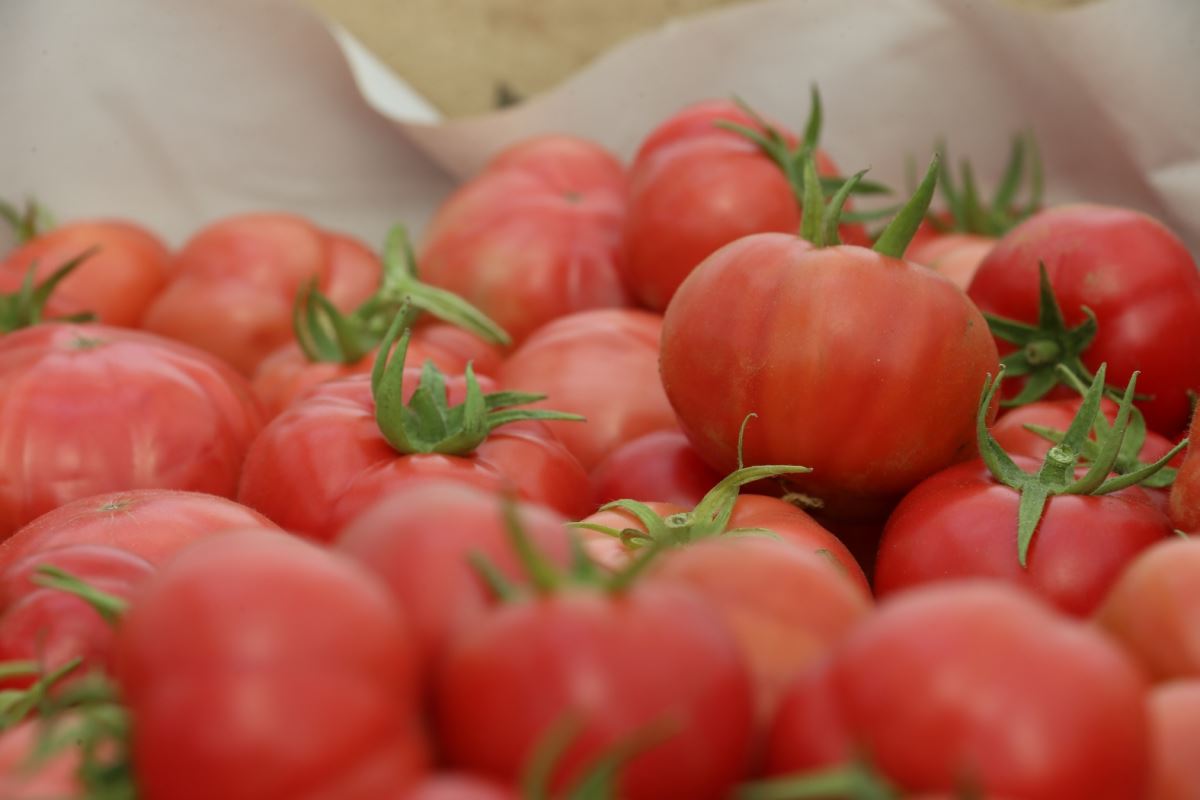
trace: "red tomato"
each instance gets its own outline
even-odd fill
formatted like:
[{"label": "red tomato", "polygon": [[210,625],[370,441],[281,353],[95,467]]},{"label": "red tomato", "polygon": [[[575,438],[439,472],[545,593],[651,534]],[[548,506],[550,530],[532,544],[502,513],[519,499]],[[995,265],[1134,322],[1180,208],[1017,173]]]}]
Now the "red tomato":
[{"label": "red tomato", "polygon": [[1192,422],[1189,434],[1191,444],[1179,471],[1170,496],[1170,514],[1175,525],[1187,532],[1200,533],[1200,414],[1197,414]]},{"label": "red tomato", "polygon": [[1200,680],[1159,685],[1151,692],[1148,703],[1154,744],[1151,788],[1146,800],[1195,800],[1200,783]]},{"label": "red tomato", "polygon": [[616,448],[592,470],[591,477],[594,498],[599,505],[618,499],[631,499],[643,501],[661,501],[685,507],[694,507],[721,479],[720,475],[706,465],[682,432],[676,429],[649,432]]},{"label": "red tomato", "polygon": [[787,480],[836,515],[865,517],[875,514],[925,477],[975,453],[974,417],[985,375],[998,371],[997,352],[983,317],[954,285],[926,269],[857,246],[839,246],[817,249],[793,235],[770,233],[745,237],[711,255],[682,285],[664,316],[661,364],[663,383],[681,426],[706,461],[722,472],[736,466],[738,433],[747,414],[759,415],[745,428],[744,453],[746,464],[793,464],[811,467],[813,472]]},{"label": "red tomato", "polygon": [[[685,108],[650,134],[642,146],[630,171],[629,209],[624,232],[624,259],[620,262],[625,281],[642,305],[661,312],[690,272],[717,249],[743,236],[768,231],[798,233],[801,216],[792,188],[781,169],[757,145],[740,134],[714,125],[724,119],[762,132],[762,126],[730,101],[712,100]],[[817,150],[817,168],[822,175],[835,176],[839,171],[826,154]],[[842,231],[859,244],[866,240],[859,227]],[[793,146],[797,140],[792,133],[780,130]]]},{"label": "red tomato", "polygon": [[996,583],[972,580],[916,590],[886,602],[847,637],[818,671],[801,678],[782,705],[772,733],[769,772],[780,775],[842,762],[858,747],[897,788],[913,792],[950,792],[966,780],[986,794],[1033,800],[1129,800],[1141,797],[1147,785],[1151,744],[1145,707],[1146,688],[1141,674],[1108,639],[1089,627],[1060,616],[1027,595]]},{"label": "red tomato", "polygon": [[35,762],[33,758],[43,732],[40,721],[31,720],[0,733],[0,796],[7,800],[68,800],[85,797],[84,788],[77,776],[79,751],[68,746],[43,762]]},{"label": "red tomato", "polygon": [[[581,414],[587,421],[553,421],[546,423],[586,469],[590,469],[617,447],[645,433],[676,427],[675,416],[658,380],[658,359],[662,322],[661,316],[640,310],[608,309],[565,315],[536,330],[503,364],[498,378],[502,387],[545,394],[547,399],[530,407],[543,407]],[[613,386],[637,387],[636,391],[613,392]]]},{"label": "red tomato", "polygon": [[[338,536],[335,548],[355,558],[384,581],[409,620],[425,664],[436,665],[454,636],[479,620],[496,604],[493,593],[483,582],[468,559],[476,552],[484,556],[502,573],[519,582],[525,577],[508,538],[499,494],[456,483],[426,481],[399,488],[358,515]],[[570,559],[564,518],[543,507],[519,502],[515,510],[524,530],[541,553],[564,568]]]},{"label": "red tomato", "polygon": [[422,279],[460,295],[505,329],[518,344],[536,328],[557,317],[580,310],[628,305],[617,267],[626,190],[624,169],[612,155],[589,141],[563,136],[547,136],[527,140],[498,155],[483,173],[462,187],[444,204],[429,227],[420,262]]},{"label": "red tomato", "polygon": [[[50,673],[77,658],[83,659],[81,665],[54,685],[56,689],[87,675],[93,669],[111,672],[115,637],[112,625],[97,613],[87,601],[58,589],[39,586],[32,579],[37,569],[44,565],[57,567],[110,595],[128,600],[140,584],[153,573],[153,566],[143,558],[113,547],[80,544],[31,555],[12,565],[0,575],[0,662],[31,661],[40,664],[43,673]],[[35,676],[23,676],[1,682],[6,688],[27,687],[34,682]]]},{"label": "red tomato", "polygon": [[[369,376],[353,376],[320,385],[268,424],[247,455],[238,499],[296,534],[330,542],[347,522],[375,501],[417,478],[433,476],[462,481],[490,490],[513,486],[522,498],[547,505],[571,517],[584,513],[592,506],[586,473],[574,458],[540,422],[516,422],[497,429],[471,453],[463,457],[434,454],[400,455],[386,440],[377,425]],[[451,377],[447,381],[451,404],[461,402],[466,392],[463,377]],[[404,394],[408,398],[418,385],[419,370],[405,369]],[[481,376],[478,383],[488,392],[491,382]]]},{"label": "red tomato", "polygon": [[829,560],[787,543],[766,538],[717,537],[668,552],[650,567],[652,580],[674,584],[694,591],[712,603],[720,618],[734,634],[748,660],[755,685],[760,721],[768,722],[785,687],[808,666],[822,657],[871,611],[872,603],[866,585],[846,578]]},{"label": "red tomato", "polygon": [[1200,612],[1200,539],[1172,539],[1163,542],[1143,554],[1122,573],[1096,615],[1098,623],[1120,641],[1156,680],[1200,677],[1200,628],[1195,624]]},{"label": "red tomato", "polygon": [[1098,334],[1082,356],[1084,364],[1093,372],[1105,362],[1112,385],[1124,385],[1135,370],[1141,370],[1138,391],[1154,398],[1138,402],[1151,429],[1172,437],[1187,424],[1188,390],[1200,390],[1200,361],[1188,343],[1200,341],[1200,272],[1184,244],[1165,226],[1144,214],[1123,208],[1081,204],[1042,210],[1005,235],[979,267],[968,294],[984,312],[1031,323],[1037,320],[1039,291],[1038,264],[1043,262],[1067,324],[1072,327],[1085,321],[1084,307],[1092,309],[1098,321]]},{"label": "red tomato", "polygon": [[35,279],[40,282],[64,264],[92,248],[98,249],[57,286],[45,308],[45,318],[52,318],[92,311],[101,323],[125,327],[137,327],[146,309],[167,283],[170,254],[165,245],[150,232],[130,222],[115,220],[70,222],[30,240],[0,260],[0,293],[12,292],[19,288],[28,271],[36,264]]},{"label": "red tomato", "polygon": [[519,779],[535,746],[553,725],[574,714],[582,727],[556,768],[553,786],[560,787],[589,760],[664,725],[663,737],[633,757],[619,773],[619,796],[628,800],[675,798],[725,798],[746,769],[753,713],[751,684],[744,661],[732,636],[701,599],[678,588],[644,583],[614,597],[580,589],[504,605],[455,640],[437,680],[437,732],[450,764],[512,783]]},{"label": "red tomato", "polygon": [[996,241],[993,237],[962,233],[952,233],[936,237],[919,245],[910,244],[905,256],[907,260],[926,266],[944,275],[960,288],[966,290],[979,266],[995,245]]},{"label": "red tomato", "polygon": [[119,633],[119,672],[122,696],[133,718],[132,756],[141,798],[251,800],[375,800],[415,782],[423,771],[425,747],[415,725],[418,701],[414,649],[405,625],[386,589],[353,562],[292,537],[255,531],[247,535],[234,533],[193,545],[151,579],[127,612]]},{"label": "red tomato", "polygon": [[[766,531],[804,550],[832,560],[845,575],[869,594],[869,588],[864,574],[843,543],[806,513],[791,504],[777,498],[750,494],[738,496],[734,504],[725,530],[753,529],[758,532]],[[618,539],[594,530],[580,529],[588,549],[596,560],[612,569],[618,569],[628,563],[634,552]],[[646,531],[645,526],[628,510],[616,508],[591,514],[583,522],[605,526],[618,530]],[[648,502],[647,506],[664,518],[686,513],[688,509],[668,503]]]},{"label": "red tomato", "polygon": [[303,218],[287,214],[254,213],[225,218],[198,232],[174,258],[172,281],[148,310],[142,324],[148,330],[178,339],[222,357],[248,377],[262,360],[292,339],[292,308],[301,286],[315,278],[319,289],[341,310],[349,310],[371,295],[378,285],[381,272],[378,258],[365,246],[342,235],[322,231]]},{"label": "red tomato", "polygon": [[224,498],[202,493],[155,489],[145,489],[89,496],[63,505],[31,522],[0,544],[0,571],[7,570],[14,564],[29,557],[67,547],[82,545],[100,545],[127,551],[158,567],[185,546],[215,533],[253,527],[276,529],[274,523],[251,509]]},{"label": "red tomato", "polygon": [[247,384],[233,370],[201,351],[145,333],[116,327],[43,324],[4,336],[0,347],[0,539],[47,511],[73,500],[102,492],[144,488],[184,489],[233,496],[246,450],[262,424],[260,412]]},{"label": "red tomato", "polygon": [[[1167,518],[1138,486],[1099,496],[1063,494],[1050,497],[1029,549],[1026,566],[1019,564],[1017,543],[1019,492],[995,479],[981,460],[954,466],[925,480],[906,496],[888,520],[879,549],[874,577],[875,592],[881,597],[928,582],[979,576],[999,578],[1038,594],[1063,612],[1080,616],[1091,615],[1130,560],[1171,533]],[[1029,473],[1038,470],[1039,463],[1019,456],[1013,460]]]},{"label": "red tomato", "polygon": [[[274,417],[310,389],[323,382],[356,374],[370,374],[376,354],[375,350],[354,364],[310,361],[295,342],[284,346],[259,363],[253,378],[254,391],[270,417]],[[446,374],[461,374],[469,362],[477,374],[494,376],[499,373],[502,356],[499,348],[456,326],[444,323],[433,323],[415,327],[406,354],[406,363],[417,368],[430,360]]]}]

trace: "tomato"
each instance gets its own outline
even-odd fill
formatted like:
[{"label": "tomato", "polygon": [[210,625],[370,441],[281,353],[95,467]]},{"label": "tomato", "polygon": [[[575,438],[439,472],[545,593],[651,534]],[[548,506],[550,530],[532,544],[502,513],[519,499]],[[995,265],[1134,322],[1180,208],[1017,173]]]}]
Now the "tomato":
[{"label": "tomato", "polygon": [[[452,637],[481,619],[495,604],[494,596],[469,561],[477,552],[512,580],[524,577],[509,541],[499,494],[458,483],[427,481],[400,487],[355,517],[336,539],[336,549],[353,557],[383,580],[408,618],[424,661],[431,666],[439,662]],[[565,567],[569,551],[564,519],[548,509],[534,504],[517,503],[514,510],[524,531],[544,555]]]},{"label": "tomato", "polygon": [[59,267],[95,247],[95,252],[59,284],[47,303],[45,316],[51,318],[92,311],[100,323],[132,328],[138,325],[146,309],[168,282],[170,254],[165,245],[153,234],[136,224],[121,219],[72,222],[38,236],[22,245],[0,260],[0,294],[18,290],[29,269],[34,268],[35,281],[44,280]]},{"label": "tomato", "polygon": [[[857,563],[841,541],[802,510],[778,498],[746,494],[736,498],[724,529],[715,535],[750,530],[757,534],[777,537],[806,551],[829,559],[853,582],[869,593],[866,579]],[[615,570],[624,566],[634,554],[637,543],[630,543],[601,532],[584,528],[581,532],[589,552],[601,563]],[[646,526],[626,508],[600,510],[581,521],[587,524],[605,526],[617,531],[646,531]],[[683,507],[661,502],[648,502],[647,507],[665,520],[670,527],[704,522],[685,518],[693,514]],[[693,539],[685,540],[683,544],[704,539],[702,534]]]},{"label": "tomato", "polygon": [[181,489],[233,496],[246,450],[262,424],[259,410],[246,382],[228,367],[202,351],[143,332],[105,326],[42,324],[0,338],[0,539],[47,511],[73,500],[102,492],[146,488]]},{"label": "tomato", "polygon": [[1193,418],[1189,434],[1191,444],[1179,471],[1170,496],[1170,512],[1173,522],[1184,531],[1200,533],[1200,413]]},{"label": "tomato", "polygon": [[[546,423],[585,468],[590,469],[618,446],[643,434],[675,427],[675,417],[658,379],[658,357],[662,320],[658,315],[638,310],[608,309],[576,313],[559,318],[538,329],[505,361],[498,377],[502,387],[542,393],[548,398],[538,405],[584,415],[585,422],[563,421]],[[636,391],[612,391],[615,386],[637,387]]]},{"label": "tomato", "polygon": [[[296,343],[283,346],[258,364],[253,377],[253,390],[270,416],[274,417],[311,388],[326,381],[351,375],[370,373],[375,352],[352,364],[310,361]],[[451,324],[434,323],[415,327],[406,357],[406,363],[418,368],[429,360],[447,374],[461,374],[469,362],[478,375],[495,376],[499,373],[502,356],[499,348]]]},{"label": "tomato", "polygon": [[930,240],[919,246],[910,245],[905,257],[912,262],[926,266],[944,275],[960,288],[966,290],[979,266],[994,247],[996,240],[992,237],[963,233],[950,233]]},{"label": "tomato", "polygon": [[[107,672],[112,670],[114,633],[111,624],[103,618],[84,600],[58,589],[40,586],[32,581],[36,570],[45,565],[64,570],[106,594],[128,600],[144,580],[152,574],[153,566],[143,558],[113,547],[80,544],[34,554],[12,565],[0,575],[0,662],[31,661],[39,664],[43,673],[53,672],[77,658],[82,659],[81,665],[55,684],[56,690],[97,669]],[[34,682],[36,676],[28,675],[2,681],[5,688],[26,687]]]},{"label": "tomato", "polygon": [[600,504],[625,498],[644,501],[660,501],[685,507],[693,507],[721,480],[720,475],[707,466],[680,430],[674,428],[653,432],[633,439],[616,448],[592,470],[591,477],[594,499]]},{"label": "tomato", "polygon": [[292,306],[302,285],[316,278],[318,288],[340,309],[349,310],[371,294],[380,281],[380,260],[363,244],[342,235],[320,230],[308,220],[289,214],[254,213],[229,217],[212,224],[195,234],[174,257],[171,282],[146,312],[143,328],[188,343],[221,357],[249,377],[260,362],[292,339]]},{"label": "tomato", "polygon": [[98,545],[120,549],[144,559],[158,567],[185,546],[217,532],[254,527],[276,529],[274,523],[253,510],[221,497],[201,493],[156,489],[142,489],[89,496],[63,505],[31,522],[0,544],[0,571],[7,570],[19,561],[63,548],[84,545]]},{"label": "tomato", "polygon": [[[575,459],[539,421],[514,422],[496,430],[468,454],[417,453],[404,455],[391,446],[379,429],[369,376],[355,376],[322,384],[270,422],[248,452],[238,498],[293,533],[330,542],[347,522],[375,501],[415,479],[432,476],[464,481],[489,490],[513,486],[522,498],[544,504],[572,517],[592,507],[586,473]],[[461,402],[466,390],[463,377],[447,378],[450,402]],[[410,398],[420,377],[419,370],[405,369],[403,395]],[[482,377],[478,381],[486,389],[491,383]]]},{"label": "tomato", "polygon": [[[995,479],[982,461],[972,461],[947,469],[925,480],[906,496],[887,521],[877,558],[873,587],[881,597],[927,582],[976,576],[1000,578],[1038,594],[1066,614],[1086,616],[1095,610],[1127,564],[1144,550],[1163,540],[1172,531],[1164,514],[1150,500],[1146,492],[1136,486],[1101,496],[1062,494],[1050,497],[1031,543],[1024,567],[1018,559],[1018,511],[1020,493]],[[1038,462],[1018,457],[1013,460],[1028,472],[1038,470]]]},{"label": "tomato", "polygon": [[868,753],[873,765],[898,788],[915,793],[950,792],[965,781],[985,794],[1033,800],[1125,800],[1142,797],[1147,786],[1151,743],[1145,706],[1146,688],[1140,672],[1103,634],[1055,613],[1030,596],[992,581],[969,581],[918,589],[885,602],[837,646],[824,664],[799,680],[782,703],[772,731],[769,773],[786,774],[842,762],[856,751]]},{"label": "tomato", "polygon": [[879,514],[921,479],[974,453],[974,414],[984,376],[999,369],[997,353],[982,315],[950,281],[916,265],[853,245],[815,248],[793,235],[769,233],[745,237],[712,254],[681,286],[664,317],[661,365],[663,384],[683,430],[706,461],[721,472],[736,466],[738,433],[743,419],[752,412],[758,415],[745,429],[744,452],[746,464],[797,464],[813,468],[811,473],[787,479],[834,515],[864,517]]},{"label": "tomato", "polygon": [[551,319],[576,311],[629,305],[617,268],[625,203],[626,180],[623,167],[612,155],[590,141],[564,136],[545,136],[521,142],[496,157],[483,172],[458,190],[441,208],[429,227],[419,261],[422,279],[460,295],[494,320],[518,343]]},{"label": "tomato", "polygon": [[1067,326],[1079,325],[1087,319],[1084,306],[1094,312],[1099,327],[1094,339],[1082,354],[1083,364],[1093,372],[1106,362],[1112,383],[1124,385],[1135,370],[1141,370],[1138,391],[1151,397],[1138,403],[1151,429],[1172,438],[1187,424],[1188,390],[1200,390],[1200,362],[1186,343],[1200,341],[1200,272],[1182,241],[1161,223],[1141,213],[1127,209],[1090,204],[1079,204],[1045,210],[1029,218],[1004,236],[980,266],[970,286],[969,294],[982,311],[1032,324],[1037,318],[1039,302],[1038,263],[1044,263]]},{"label": "tomato", "polygon": [[1151,692],[1148,703],[1154,743],[1151,789],[1146,800],[1193,800],[1200,785],[1200,723],[1200,681],[1188,681],[1158,686]]},{"label": "tomato", "polygon": [[673,550],[650,566],[650,579],[690,588],[712,603],[719,616],[734,634],[748,659],[755,685],[760,721],[768,723],[783,689],[808,666],[822,657],[871,611],[872,603],[866,585],[849,579],[825,558],[787,543],[762,537],[716,537]]},{"label": "tomato", "polygon": [[[765,126],[730,101],[713,100],[685,108],[650,134],[641,147],[630,171],[629,209],[624,232],[624,259],[620,262],[625,281],[642,305],[661,312],[690,272],[718,248],[749,234],[771,231],[796,233],[800,228],[800,210],[791,184],[779,166],[756,144],[739,133],[717,127],[717,121],[731,122],[762,132]],[[820,173],[831,177],[839,172],[828,156],[818,150],[816,156]],[[859,244],[866,240],[859,227],[844,232]],[[796,146],[796,136],[773,126],[790,146]]]},{"label": "tomato", "polygon": [[535,745],[562,719],[577,719],[580,729],[555,768],[553,786],[560,787],[590,760],[640,735],[650,740],[620,771],[618,796],[632,800],[684,797],[697,800],[726,797],[746,768],[753,713],[751,686],[744,661],[732,636],[702,600],[679,588],[643,583],[614,596],[579,588],[513,602],[495,611],[454,640],[438,679],[436,727],[439,741],[451,765],[513,783],[519,779]]},{"label": "tomato", "polygon": [[42,724],[37,720],[30,720],[0,733],[0,796],[8,800],[68,800],[85,797],[84,788],[76,775],[80,759],[77,749],[67,747],[42,762],[34,763],[33,758],[43,733]]},{"label": "tomato", "polygon": [[1156,680],[1200,677],[1200,629],[1194,624],[1200,611],[1200,540],[1172,539],[1161,543],[1143,554],[1122,573],[1096,615],[1097,621],[1131,653]]},{"label": "tomato", "polygon": [[256,531],[246,534],[232,533],[190,546],[146,584],[124,617],[118,643],[120,689],[133,721],[132,757],[141,798],[253,800],[374,800],[416,782],[424,770],[425,746],[415,724],[419,697],[411,637],[387,590],[351,560],[284,535]]}]

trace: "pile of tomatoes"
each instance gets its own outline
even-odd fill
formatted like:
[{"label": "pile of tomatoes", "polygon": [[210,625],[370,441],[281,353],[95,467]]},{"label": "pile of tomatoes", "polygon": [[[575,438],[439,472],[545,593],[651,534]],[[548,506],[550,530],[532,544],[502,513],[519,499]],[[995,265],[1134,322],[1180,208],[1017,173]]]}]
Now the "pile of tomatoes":
[{"label": "pile of tomatoes", "polygon": [[1091,204],[1043,208],[1036,152],[1022,136],[987,199],[971,173],[935,157],[907,199],[838,166],[818,144],[822,118],[815,94],[813,116],[799,135],[735,102],[711,101],[680,110],[648,134],[630,165],[577,137],[541,136],[508,149],[444,204],[417,248],[398,226],[380,250],[287,213],[247,213],[210,223],[174,252],[133,220],[48,222],[39,207],[2,209],[22,240],[0,262],[0,797],[117,800],[357,800],[926,798],[993,800],[1179,800],[1200,798],[1200,542],[1200,459],[1186,450],[1200,379],[1200,272],[1184,244],[1163,224],[1131,209]]}]

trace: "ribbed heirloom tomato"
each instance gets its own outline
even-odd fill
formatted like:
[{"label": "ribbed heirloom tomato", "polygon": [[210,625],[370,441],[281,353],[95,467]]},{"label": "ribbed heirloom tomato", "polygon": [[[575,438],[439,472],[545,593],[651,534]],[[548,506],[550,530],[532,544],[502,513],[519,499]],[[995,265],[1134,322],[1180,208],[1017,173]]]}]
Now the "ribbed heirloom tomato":
[{"label": "ribbed heirloom tomato", "polygon": [[[760,417],[745,431],[744,454],[746,464],[797,464],[813,468],[811,473],[787,478],[831,512],[862,517],[879,512],[925,476],[974,453],[974,414],[983,377],[998,370],[997,351],[982,315],[950,280],[898,257],[928,204],[933,184],[927,176],[922,193],[890,227],[874,250],[855,246],[817,247],[793,235],[765,232],[740,239],[715,252],[685,280],[665,313],[661,357],[662,381],[683,429],[704,458],[723,473],[737,466],[737,432],[748,413]],[[805,207],[815,225],[827,227],[811,203]]]}]

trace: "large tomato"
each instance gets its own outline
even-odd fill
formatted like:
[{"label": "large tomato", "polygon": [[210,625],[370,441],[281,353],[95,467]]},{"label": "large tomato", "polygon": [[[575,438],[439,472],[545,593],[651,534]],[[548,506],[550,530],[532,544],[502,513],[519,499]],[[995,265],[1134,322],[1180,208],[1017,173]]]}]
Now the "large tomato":
[{"label": "large tomato", "polygon": [[[1018,553],[1018,513],[1022,494],[997,480],[981,461],[972,461],[949,468],[926,479],[905,497],[889,518],[879,547],[874,576],[874,587],[880,597],[928,582],[975,576],[1000,578],[1039,594],[1063,612],[1086,617],[1093,612],[1128,563],[1141,552],[1166,538],[1171,532],[1169,521],[1144,490],[1135,486],[1105,495],[1061,494],[1049,498],[1022,566]],[[1039,463],[1031,459],[1018,457],[1013,460],[1028,472],[1037,472]]]},{"label": "large tomato", "polygon": [[0,342],[0,539],[47,511],[73,500],[104,492],[146,488],[181,489],[233,496],[246,450],[261,425],[261,414],[246,382],[229,367],[200,350],[139,331],[103,326],[43,324],[5,336]]},{"label": "large tomato", "polygon": [[1151,742],[1145,704],[1146,688],[1143,676],[1109,639],[1090,627],[1062,617],[1028,595],[991,581],[953,582],[916,590],[889,601],[848,635],[821,666],[801,677],[782,703],[772,733],[768,771],[782,775],[839,763],[863,753],[896,788],[913,793],[949,792],[966,784],[986,795],[1031,800],[1129,800],[1142,797],[1148,785]]},{"label": "large tomato", "polygon": [[1200,533],[1200,414],[1195,414],[1189,433],[1190,446],[1187,455],[1179,470],[1170,498],[1170,512],[1173,522],[1187,533]]},{"label": "large tomato", "polygon": [[[639,435],[675,427],[675,416],[658,379],[658,359],[662,320],[658,315],[639,310],[607,309],[570,314],[551,322],[536,331],[504,363],[498,376],[501,387],[541,393],[547,397],[537,405],[581,414],[586,420],[549,422],[548,426],[589,471],[615,448]],[[633,387],[637,390],[613,392],[613,386]]]},{"label": "large tomato", "polygon": [[291,537],[258,531],[245,535],[233,533],[194,545],[166,566],[145,585],[126,614],[119,631],[118,670],[122,695],[133,720],[132,756],[140,795],[148,800],[378,800],[415,782],[424,770],[425,746],[417,727],[418,698],[415,653],[409,631],[385,588],[353,561]]},{"label": "large tomato", "polygon": [[[513,422],[490,433],[477,446],[459,455],[436,453],[403,453],[396,450],[380,431],[370,377],[364,374],[322,384],[270,422],[248,451],[238,499],[294,533],[330,542],[346,523],[372,503],[409,482],[429,476],[464,481],[486,489],[515,488],[522,498],[547,505],[571,517],[586,513],[592,505],[586,471],[540,421]],[[466,391],[464,377],[448,378],[449,403],[462,402]],[[412,397],[422,373],[412,368],[404,370],[404,397]],[[490,380],[480,377],[481,386],[490,386]]]},{"label": "large tomato", "polygon": [[142,324],[148,330],[178,339],[220,356],[248,377],[262,360],[292,339],[292,308],[301,286],[315,279],[320,290],[340,309],[349,310],[371,295],[381,280],[379,258],[361,243],[342,235],[321,230],[307,220],[290,214],[255,213],[230,217],[211,224],[193,236],[178,253],[173,261],[171,282],[148,309]]},{"label": "large tomato", "polygon": [[[1189,344],[1200,340],[1200,271],[1182,241],[1161,223],[1139,212],[1117,207],[1083,204],[1048,209],[1031,217],[1005,235],[979,267],[968,293],[982,311],[1027,323],[1037,321],[1039,304],[1039,262],[1044,264],[1067,326],[1079,325],[1087,319],[1085,307],[1095,314],[1099,332],[1082,354],[1083,364],[1093,372],[1106,362],[1112,383],[1122,386],[1136,370],[1141,372],[1138,390],[1149,398],[1139,402],[1150,428],[1173,438],[1187,424],[1188,390],[1200,390],[1200,363]],[[1046,349],[1058,349],[1058,344],[1048,343]]]},{"label": "large tomato", "polygon": [[0,292],[10,292],[17,289],[32,267],[36,282],[44,280],[59,267],[91,249],[95,251],[58,285],[47,303],[45,317],[52,318],[86,312],[94,313],[98,322],[125,327],[137,326],[148,306],[167,283],[170,252],[156,236],[134,223],[119,220],[73,221],[34,238],[0,260]]},{"label": "large tomato", "polygon": [[[744,236],[765,231],[798,232],[801,218],[794,187],[779,165],[755,143],[739,133],[718,127],[717,122],[733,123],[764,133],[764,124],[730,101],[711,100],[685,108],[648,135],[630,170],[630,199],[624,234],[624,259],[620,262],[625,281],[640,303],[658,311],[664,310],[681,283],[693,269],[718,248]],[[837,168],[824,152],[816,151],[818,170],[825,176],[837,175]],[[786,146],[796,147],[796,136],[773,125]],[[848,228],[845,232],[860,243],[865,240],[859,228]]]},{"label": "large tomato", "polygon": [[626,192],[624,168],[613,156],[589,141],[563,136],[548,136],[527,140],[498,155],[484,172],[462,187],[441,208],[428,230],[420,261],[422,279],[460,295],[494,320],[518,343],[547,321],[575,311],[628,305],[628,299],[617,270]]},{"label": "large tomato", "polygon": [[664,320],[661,366],[663,384],[685,432],[707,462],[722,472],[736,467],[738,432],[744,417],[753,412],[759,416],[745,429],[744,456],[747,464],[797,464],[813,468],[811,473],[788,479],[830,511],[843,516],[877,515],[923,478],[974,453],[974,414],[985,375],[998,371],[997,350],[981,314],[948,279],[902,260],[856,246],[814,247],[793,235],[767,233],[745,237],[715,252],[687,278],[668,308]]},{"label": "large tomato", "polygon": [[512,602],[496,610],[453,642],[438,679],[436,724],[439,741],[451,765],[512,782],[519,780],[535,745],[565,719],[578,721],[579,730],[554,770],[554,785],[560,788],[588,762],[640,736],[649,741],[620,771],[618,795],[629,800],[660,800],[669,796],[699,800],[726,798],[747,767],[753,712],[751,683],[738,645],[707,603],[684,589],[644,582],[614,596],[577,588]]}]

